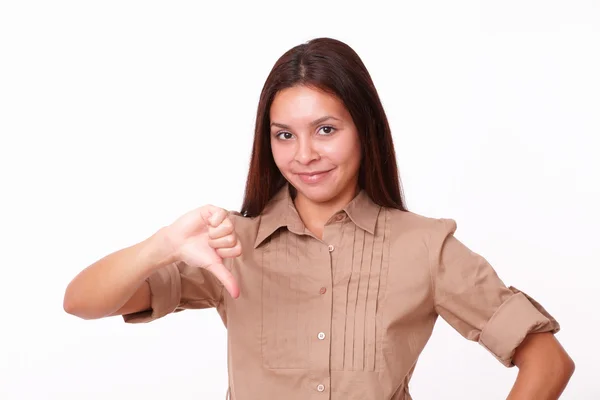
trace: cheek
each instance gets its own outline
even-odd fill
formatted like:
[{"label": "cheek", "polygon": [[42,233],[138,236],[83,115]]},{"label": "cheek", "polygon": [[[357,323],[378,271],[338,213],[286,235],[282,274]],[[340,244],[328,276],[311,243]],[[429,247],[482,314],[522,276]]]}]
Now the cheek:
[{"label": "cheek", "polygon": [[360,149],[360,145],[357,138],[352,138],[352,140],[347,140],[347,138],[342,138],[345,140],[336,140],[325,143],[322,149],[324,155],[330,160],[336,164],[356,168],[356,165],[360,163],[360,158],[361,154]]},{"label": "cheek", "polygon": [[272,140],[271,146],[273,158],[278,168],[284,170],[289,163],[291,155],[290,146],[286,146],[276,142]]}]

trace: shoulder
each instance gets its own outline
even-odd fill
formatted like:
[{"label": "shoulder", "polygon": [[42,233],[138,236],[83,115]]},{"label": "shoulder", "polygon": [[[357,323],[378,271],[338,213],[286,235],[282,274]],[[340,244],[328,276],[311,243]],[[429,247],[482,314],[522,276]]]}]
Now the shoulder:
[{"label": "shoulder", "polygon": [[444,248],[453,247],[458,240],[454,237],[457,227],[457,223],[454,219],[445,217],[437,217],[429,216],[409,211],[385,208],[381,210],[385,211],[388,215],[385,220],[391,225],[390,234],[390,246],[400,252],[408,252],[411,254],[419,254],[424,257],[429,257],[437,258]]},{"label": "shoulder", "polygon": [[386,220],[391,224],[393,231],[395,237],[400,236],[406,236],[414,238],[419,238],[426,241],[437,240],[455,232],[457,228],[457,224],[455,220],[451,218],[445,218],[428,216],[414,212],[388,208],[382,208],[382,212],[386,213],[387,216]]},{"label": "shoulder", "polygon": [[438,264],[442,256],[450,254],[451,258],[463,258],[468,252],[453,235],[457,228],[457,223],[453,218],[434,217],[412,212],[385,208],[389,216],[385,219],[391,224],[390,247],[392,256],[398,260],[408,259],[413,267],[419,265],[423,267],[421,271],[431,274],[433,266]]},{"label": "shoulder", "polygon": [[256,240],[258,229],[260,222],[260,216],[254,217],[246,217],[237,211],[228,210],[228,216],[232,222],[234,226],[236,233],[240,239],[244,242],[252,243]]}]

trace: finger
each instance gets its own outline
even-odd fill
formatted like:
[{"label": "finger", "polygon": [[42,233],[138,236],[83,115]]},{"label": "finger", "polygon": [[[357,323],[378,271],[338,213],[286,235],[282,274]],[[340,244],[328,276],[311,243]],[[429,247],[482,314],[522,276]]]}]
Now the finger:
[{"label": "finger", "polygon": [[223,284],[225,288],[234,299],[238,297],[240,292],[239,287],[232,273],[222,264],[212,264],[205,268],[210,272]]},{"label": "finger", "polygon": [[211,226],[216,227],[220,225],[225,219],[227,217],[227,213],[225,210],[221,209],[217,209],[210,213],[212,214],[208,220]]},{"label": "finger", "polygon": [[225,218],[219,226],[215,227],[209,226],[208,231],[208,235],[210,239],[217,239],[224,236],[232,234],[234,231],[234,227],[233,223],[230,218]]},{"label": "finger", "polygon": [[205,224],[210,226],[210,218],[222,208],[220,208],[210,204],[206,204],[208,205],[201,206],[191,212],[194,213],[194,216],[199,216],[201,219]]},{"label": "finger", "polygon": [[216,253],[222,258],[234,258],[240,256],[242,253],[242,249],[241,242],[238,241],[238,242],[234,247],[230,248],[222,248],[216,249]]},{"label": "finger", "polygon": [[208,244],[211,248],[215,249],[226,248],[231,248],[235,246],[237,244],[238,240],[236,235],[232,234],[216,239],[210,239],[208,240]]}]

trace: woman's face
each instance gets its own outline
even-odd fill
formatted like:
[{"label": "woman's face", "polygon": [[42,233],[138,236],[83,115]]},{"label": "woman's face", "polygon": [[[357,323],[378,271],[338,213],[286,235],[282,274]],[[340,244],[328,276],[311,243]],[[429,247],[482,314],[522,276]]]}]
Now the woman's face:
[{"label": "woman's face", "polygon": [[344,195],[353,196],[357,187],[358,175],[361,159],[361,152],[357,129],[348,111],[338,98],[319,89],[303,86],[293,86],[277,93],[270,109],[272,153],[276,164],[283,175],[297,190],[299,194],[314,202],[328,202]]}]

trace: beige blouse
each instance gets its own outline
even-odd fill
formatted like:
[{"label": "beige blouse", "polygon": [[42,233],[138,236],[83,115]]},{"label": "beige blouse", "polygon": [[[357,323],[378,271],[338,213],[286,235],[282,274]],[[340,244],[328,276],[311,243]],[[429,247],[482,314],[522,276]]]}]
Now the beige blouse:
[{"label": "beige blouse", "polygon": [[513,287],[506,287],[486,259],[469,249],[454,236],[455,220],[431,218],[408,212],[377,206],[363,190],[342,210],[334,215],[325,226],[322,240],[316,238],[303,226],[286,185],[271,201],[260,217],[246,218],[231,212],[244,251],[240,257],[225,261],[240,285],[241,294],[238,299],[231,298],[221,284],[207,271],[179,263],[167,266],[148,278],[152,295],[152,310],[123,316],[127,323],[148,322],[185,309],[216,308],[228,330],[228,350],[229,395],[232,400],[268,399],[305,400],[411,400],[408,385],[417,359],[429,338],[439,315],[467,339],[478,342],[507,367],[511,367],[514,350],[529,332],[558,332],[560,328],[556,320],[531,298]]}]

